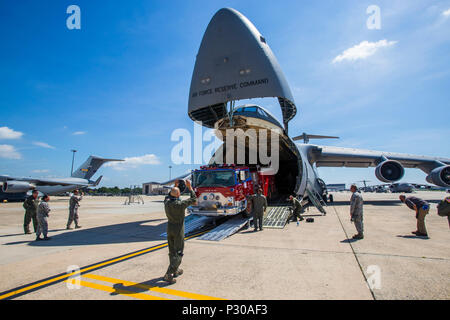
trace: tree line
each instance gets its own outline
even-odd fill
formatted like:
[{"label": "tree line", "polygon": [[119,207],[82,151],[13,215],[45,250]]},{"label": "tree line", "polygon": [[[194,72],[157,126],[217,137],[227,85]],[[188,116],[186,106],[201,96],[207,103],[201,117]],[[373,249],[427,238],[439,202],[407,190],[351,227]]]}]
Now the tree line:
[{"label": "tree line", "polygon": [[142,194],[142,188],[134,188],[132,189],[128,187],[124,188],[120,188],[116,186],[114,187],[106,187],[94,188],[90,188],[84,191],[86,195],[121,195],[138,194]]}]

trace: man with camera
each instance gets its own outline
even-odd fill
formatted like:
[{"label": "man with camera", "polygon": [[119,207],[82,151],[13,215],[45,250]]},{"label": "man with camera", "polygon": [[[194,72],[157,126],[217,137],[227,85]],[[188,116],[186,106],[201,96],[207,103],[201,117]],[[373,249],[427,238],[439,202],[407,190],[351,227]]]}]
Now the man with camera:
[{"label": "man with camera", "polygon": [[425,224],[425,217],[429,212],[430,206],[428,202],[422,199],[413,196],[407,197],[404,195],[400,195],[399,198],[401,202],[407,205],[410,209],[416,211],[417,229],[418,230],[411,232],[417,236],[428,237],[427,230]]},{"label": "man with camera", "polygon": [[79,192],[78,190],[74,190],[69,202],[69,215],[67,224],[66,229],[68,230],[72,230],[71,226],[72,222],[75,222],[75,227],[76,229],[81,228],[81,227],[78,222],[79,220],[78,209],[80,206],[80,202],[83,198],[84,193],[81,193],[81,196],[79,196]]},{"label": "man with camera", "polygon": [[167,236],[169,252],[169,260],[170,264],[164,277],[164,280],[172,284],[176,282],[175,278],[179,276],[183,273],[183,270],[179,268],[182,260],[184,247],[184,221],[186,208],[193,204],[198,200],[189,180],[186,180],[185,184],[190,193],[190,198],[183,200],[180,199],[181,192],[180,191],[180,187],[184,192],[184,181],[182,180],[176,182],[174,187],[171,190],[169,194],[164,200],[165,212],[168,219],[167,230]]}]

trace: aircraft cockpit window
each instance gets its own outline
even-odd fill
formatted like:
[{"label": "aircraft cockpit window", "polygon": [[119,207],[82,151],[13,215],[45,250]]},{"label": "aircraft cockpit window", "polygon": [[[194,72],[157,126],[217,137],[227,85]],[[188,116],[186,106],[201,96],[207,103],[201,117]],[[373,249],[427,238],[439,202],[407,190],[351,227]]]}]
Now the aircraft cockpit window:
[{"label": "aircraft cockpit window", "polygon": [[245,112],[249,112],[256,113],[257,111],[257,107],[246,107],[245,110]]},{"label": "aircraft cockpit window", "polygon": [[258,113],[262,116],[267,118],[268,116],[265,111],[260,108],[258,108]]}]

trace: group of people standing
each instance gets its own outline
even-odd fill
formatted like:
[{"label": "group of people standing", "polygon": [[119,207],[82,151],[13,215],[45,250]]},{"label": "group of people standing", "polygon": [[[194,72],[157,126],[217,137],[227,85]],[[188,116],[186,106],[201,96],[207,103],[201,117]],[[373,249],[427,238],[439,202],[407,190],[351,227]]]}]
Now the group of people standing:
[{"label": "group of people standing", "polygon": [[[51,210],[49,205],[50,197],[49,195],[42,196],[40,202],[38,197],[39,193],[37,190],[33,190],[32,194],[24,201],[23,206],[25,210],[24,223],[24,234],[32,234],[30,227],[30,223],[33,223],[34,232],[36,233],[36,241],[47,240],[52,239],[48,235],[48,222],[49,214]],[[83,197],[83,193],[79,196],[79,191],[75,190],[69,201],[69,216],[66,228],[68,230],[72,230],[71,226],[74,221],[76,229],[81,228],[78,222],[79,221],[78,210],[81,201]],[[44,237],[40,238],[42,234]]]},{"label": "group of people standing", "polygon": [[[428,234],[425,223],[425,218],[428,214],[430,209],[430,204],[426,201],[417,197],[412,196],[408,197],[404,195],[400,195],[399,200],[416,213],[417,227],[416,231],[412,231],[413,234],[419,237],[428,237]],[[353,236],[353,239],[364,239],[363,216],[363,199],[356,185],[351,185],[350,189],[352,193],[350,204],[350,211],[351,221],[354,223],[358,233]],[[449,210],[450,197],[446,197],[438,206],[438,214],[441,216],[447,216],[450,225],[450,208]]]}]

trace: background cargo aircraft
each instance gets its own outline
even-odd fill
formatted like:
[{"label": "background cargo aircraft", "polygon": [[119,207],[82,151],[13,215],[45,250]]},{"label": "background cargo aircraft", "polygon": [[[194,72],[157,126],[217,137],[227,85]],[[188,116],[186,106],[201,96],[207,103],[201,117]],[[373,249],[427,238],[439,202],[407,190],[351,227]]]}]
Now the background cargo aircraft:
[{"label": "background cargo aircraft", "polygon": [[[375,176],[382,182],[390,183],[400,180],[404,174],[404,168],[419,168],[427,174],[426,180],[430,183],[450,189],[450,158],[422,156],[381,151],[365,150],[309,144],[310,139],[328,137],[305,134],[291,138],[288,134],[288,124],[298,112],[290,88],[278,62],[268,44],[266,39],[246,17],[234,9],[226,8],[218,11],[211,20],[204,34],[197,56],[191,82],[188,110],[188,114],[191,119],[202,123],[204,127],[221,129],[232,128],[280,129],[279,155],[280,165],[275,177],[277,188],[285,194],[295,194],[308,200],[322,211],[321,200],[326,191],[325,183],[318,176],[316,167],[375,167]],[[255,105],[251,106],[234,107],[236,101],[241,100],[267,97],[277,97],[282,113],[282,124],[263,108]],[[226,140],[221,146],[224,157],[230,151],[237,155],[236,144],[234,150],[228,150]],[[246,145],[246,155],[252,146]],[[238,163],[236,158],[235,164],[248,165],[250,163]],[[210,163],[217,160],[214,155]],[[293,142],[303,140],[303,143]]]},{"label": "background cargo aircraft", "polygon": [[74,189],[93,186],[97,186],[103,177],[101,176],[95,181],[89,180],[104,163],[112,161],[124,161],[117,159],[107,159],[91,155],[77,170],[72,173],[71,177],[67,178],[34,178],[30,177],[26,178],[13,177],[9,176],[0,176],[0,181],[2,181],[2,191],[5,193],[23,193],[35,189],[45,194],[52,195],[73,191]]}]

